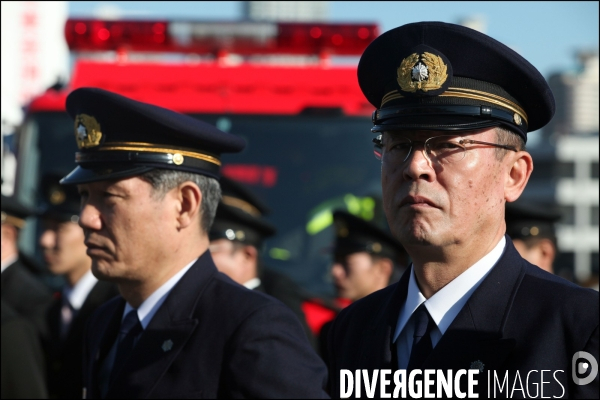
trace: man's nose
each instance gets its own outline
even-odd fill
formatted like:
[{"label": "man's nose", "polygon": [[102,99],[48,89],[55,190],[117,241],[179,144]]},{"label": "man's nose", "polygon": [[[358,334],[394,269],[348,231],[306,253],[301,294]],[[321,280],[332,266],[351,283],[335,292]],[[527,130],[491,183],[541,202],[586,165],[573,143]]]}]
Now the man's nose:
[{"label": "man's nose", "polygon": [[50,229],[45,229],[40,237],[39,242],[41,247],[45,249],[50,249],[55,247],[56,241],[56,234],[54,230]]},{"label": "man's nose", "polygon": [[90,204],[84,204],[81,209],[78,223],[81,228],[86,229],[95,230],[99,230],[102,228],[101,217],[99,210],[94,206]]},{"label": "man's nose", "polygon": [[404,166],[403,175],[406,180],[411,180],[422,179],[431,180],[434,172],[432,162],[427,152],[425,144],[422,142],[413,143],[411,152],[406,160],[405,159]]},{"label": "man's nose", "polygon": [[333,264],[331,271],[332,276],[336,279],[340,279],[344,278],[345,274],[345,270],[341,263],[337,262]]}]

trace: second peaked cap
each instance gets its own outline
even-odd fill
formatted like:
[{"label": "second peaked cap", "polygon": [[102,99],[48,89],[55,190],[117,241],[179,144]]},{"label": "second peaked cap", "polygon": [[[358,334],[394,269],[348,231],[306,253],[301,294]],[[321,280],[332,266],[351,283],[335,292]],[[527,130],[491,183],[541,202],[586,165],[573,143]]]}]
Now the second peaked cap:
[{"label": "second peaked cap", "polygon": [[74,120],[74,134],[79,150],[74,157],[78,167],[62,180],[61,184],[76,184],[111,179],[118,179],[139,175],[156,168],[182,171],[196,173],[216,178],[220,177],[220,153],[239,152],[245,147],[245,141],[240,137],[224,132],[209,124],[192,117],[150,104],[141,102],[98,88],[79,88],[70,93],[66,102],[67,111]]},{"label": "second peaked cap", "polygon": [[69,171],[52,171],[44,175],[41,182],[41,193],[44,206],[38,212],[41,217],[46,218],[52,218],[61,221],[70,221],[77,222],[80,209],[80,196],[75,185],[60,185],[60,179]]},{"label": "second peaked cap", "polygon": [[276,230],[274,226],[267,221],[264,217],[269,211],[268,207],[253,193],[245,186],[224,176],[221,180],[222,198],[218,206],[214,222],[209,234],[210,240],[222,239],[226,239],[248,244],[259,247],[265,239],[275,234]]},{"label": "second peaked cap", "polygon": [[378,256],[387,257],[396,261],[405,260],[406,253],[403,247],[389,232],[380,228],[373,223],[343,210],[335,210],[333,216],[336,236],[334,252],[336,256],[345,256],[353,253],[362,252],[366,252]]}]

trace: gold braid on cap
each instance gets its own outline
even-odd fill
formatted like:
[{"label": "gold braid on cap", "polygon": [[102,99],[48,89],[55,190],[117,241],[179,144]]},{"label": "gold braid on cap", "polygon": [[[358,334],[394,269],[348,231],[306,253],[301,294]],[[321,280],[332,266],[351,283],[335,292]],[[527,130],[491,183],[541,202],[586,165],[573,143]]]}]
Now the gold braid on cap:
[{"label": "gold braid on cap", "polygon": [[138,142],[109,142],[96,149],[102,151],[134,151],[154,153],[172,154],[174,163],[179,164],[183,163],[183,156],[199,159],[220,166],[221,162],[218,158],[202,153],[176,149],[171,149],[163,147],[158,147],[150,143]]},{"label": "gold braid on cap", "polygon": [[25,220],[5,213],[3,210],[1,213],[1,221],[2,223],[6,223],[14,226],[19,229],[23,228],[25,224]]},{"label": "gold braid on cap", "polygon": [[[509,110],[517,114],[528,124],[528,117],[524,110],[517,104],[507,99],[497,95],[477,90],[463,88],[449,87],[448,90],[437,96],[442,97],[448,97],[465,98],[475,100],[483,101],[494,104]],[[405,98],[405,96],[401,95],[396,89],[383,96],[380,109],[388,102],[396,99]]]},{"label": "gold braid on cap", "polygon": [[251,204],[245,201],[238,198],[233,197],[224,195],[222,198],[222,202],[227,205],[233,207],[240,209],[253,216],[257,217],[261,216],[261,212],[255,207]]}]

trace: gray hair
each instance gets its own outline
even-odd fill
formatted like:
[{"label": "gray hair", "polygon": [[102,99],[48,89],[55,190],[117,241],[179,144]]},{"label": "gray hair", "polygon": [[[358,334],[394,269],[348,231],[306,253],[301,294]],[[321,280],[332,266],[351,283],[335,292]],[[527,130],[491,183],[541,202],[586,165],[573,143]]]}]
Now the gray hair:
[{"label": "gray hair", "polygon": [[169,191],[185,182],[189,181],[195,183],[199,188],[202,193],[201,210],[201,227],[204,232],[209,232],[214,220],[218,204],[221,198],[221,190],[219,182],[214,178],[194,173],[173,170],[161,169],[154,169],[139,176],[140,178],[145,180],[151,184],[153,188],[153,196],[157,199],[162,199]]},{"label": "gray hair", "polygon": [[[498,126],[496,129],[497,144],[506,145],[515,147],[519,151],[525,151],[526,147],[524,139],[517,133],[502,126]],[[496,148],[495,150],[497,159],[501,161],[509,150],[501,148]]]}]

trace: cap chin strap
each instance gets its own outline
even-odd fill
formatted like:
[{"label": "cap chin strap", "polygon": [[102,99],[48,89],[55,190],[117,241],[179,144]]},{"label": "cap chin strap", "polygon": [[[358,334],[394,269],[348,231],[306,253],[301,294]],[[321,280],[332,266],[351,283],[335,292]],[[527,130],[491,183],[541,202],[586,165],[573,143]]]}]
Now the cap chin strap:
[{"label": "cap chin strap", "polygon": [[[491,119],[503,121],[521,129],[527,130],[527,124],[525,120],[520,120],[520,125],[515,122],[515,114],[493,107],[485,105],[480,106],[462,105],[438,105],[425,104],[421,105],[414,105],[408,106],[399,105],[384,109],[377,110],[373,113],[372,120],[375,126],[391,119],[410,118],[421,116],[428,117],[438,116],[469,117],[477,117],[483,119]],[[390,124],[389,121],[386,125]]]}]

